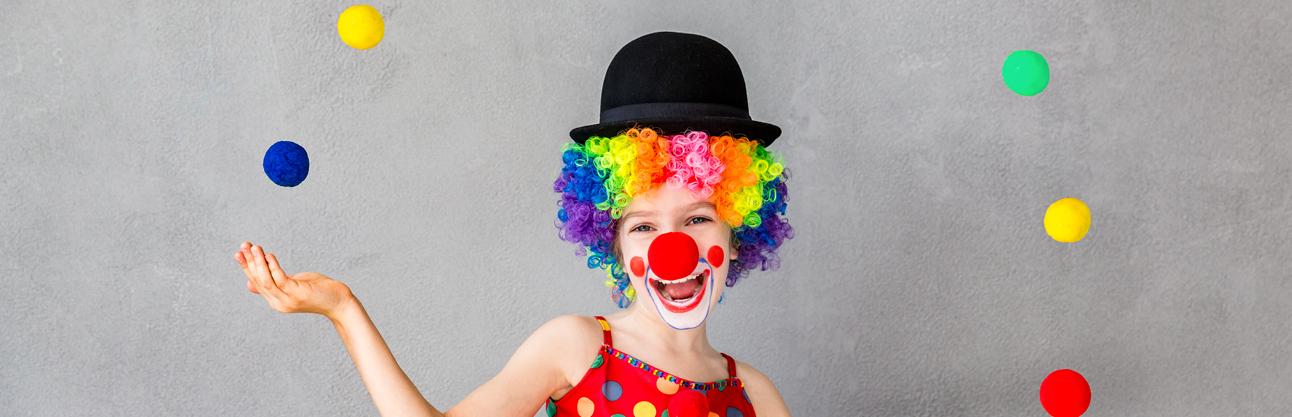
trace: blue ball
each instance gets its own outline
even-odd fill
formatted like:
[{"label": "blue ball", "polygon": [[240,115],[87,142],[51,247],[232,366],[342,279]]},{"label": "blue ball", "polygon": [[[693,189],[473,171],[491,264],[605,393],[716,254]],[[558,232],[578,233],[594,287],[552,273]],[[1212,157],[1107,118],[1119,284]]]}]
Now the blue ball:
[{"label": "blue ball", "polygon": [[308,156],[305,149],[296,143],[288,141],[279,141],[271,146],[266,153],[263,162],[263,168],[266,174],[275,184],[285,187],[293,187],[299,184],[306,178],[309,168]]}]

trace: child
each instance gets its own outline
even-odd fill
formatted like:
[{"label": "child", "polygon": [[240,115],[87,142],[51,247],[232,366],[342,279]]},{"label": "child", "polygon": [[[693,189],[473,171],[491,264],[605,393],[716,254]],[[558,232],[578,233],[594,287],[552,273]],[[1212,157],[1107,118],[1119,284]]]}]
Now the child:
[{"label": "child", "polygon": [[605,317],[561,316],[538,328],[518,349],[501,372],[443,415],[426,401],[398,365],[360,303],[345,285],[313,272],[285,275],[274,256],[245,241],[235,257],[248,277],[248,290],[263,295],[277,311],[319,313],[333,321],[381,415],[470,416],[531,416],[545,402],[548,416],[715,417],[790,416],[784,401],[768,377],[716,350],[708,344],[705,322],[725,288],[733,285],[753,268],[777,269],[776,249],[794,233],[784,218],[787,171],[765,147],[780,135],[780,128],[750,119],[742,73],[730,52],[718,43],[698,35],[662,32],[640,37],[622,48],[611,63],[603,86],[601,123],[574,129],[563,156],[564,167],[553,188],[562,194],[558,228],[562,239],[581,244],[580,255],[590,251],[588,266],[606,268],[613,298],[623,310]]}]

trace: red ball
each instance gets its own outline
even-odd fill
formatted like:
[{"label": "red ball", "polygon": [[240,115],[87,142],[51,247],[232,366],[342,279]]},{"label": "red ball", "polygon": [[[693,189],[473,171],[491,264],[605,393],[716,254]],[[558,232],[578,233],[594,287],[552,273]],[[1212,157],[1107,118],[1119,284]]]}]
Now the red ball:
[{"label": "red ball", "polygon": [[1090,403],[1091,393],[1088,383],[1079,373],[1069,369],[1062,369],[1053,372],[1043,381],[1039,391],[1040,401],[1045,410],[1053,417],[1078,417],[1086,411]]},{"label": "red ball", "polygon": [[702,392],[695,390],[685,390],[679,392],[672,397],[669,404],[668,409],[670,417],[708,417],[710,411],[707,396]]}]

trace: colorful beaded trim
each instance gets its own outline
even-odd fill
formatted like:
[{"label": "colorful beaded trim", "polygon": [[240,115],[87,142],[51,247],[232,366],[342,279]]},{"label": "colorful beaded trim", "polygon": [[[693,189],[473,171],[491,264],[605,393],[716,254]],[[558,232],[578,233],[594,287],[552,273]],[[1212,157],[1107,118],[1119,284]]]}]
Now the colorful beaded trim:
[{"label": "colorful beaded trim", "polygon": [[743,383],[737,378],[730,378],[723,380],[710,383],[699,383],[679,378],[652,366],[612,347],[607,345],[603,345],[603,350],[607,353],[616,358],[626,361],[629,365],[646,371],[655,376],[691,389],[703,391],[714,389],[721,391],[728,387],[738,387],[743,388]]}]

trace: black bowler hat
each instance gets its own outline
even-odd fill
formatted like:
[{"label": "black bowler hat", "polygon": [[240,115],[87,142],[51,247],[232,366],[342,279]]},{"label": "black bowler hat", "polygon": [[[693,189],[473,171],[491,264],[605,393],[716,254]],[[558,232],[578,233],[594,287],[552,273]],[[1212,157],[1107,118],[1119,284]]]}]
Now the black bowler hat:
[{"label": "black bowler hat", "polygon": [[624,46],[615,56],[608,67],[602,89],[600,123],[573,129],[570,134],[576,143],[582,144],[591,136],[612,137],[632,127],[653,127],[662,129],[665,134],[680,134],[687,130],[703,131],[713,135],[730,134],[747,137],[768,146],[781,134],[781,129],[775,125],[752,120],[749,114],[745,83],[737,61],[729,50],[714,40],[699,35],[669,32],[657,32],[640,37]]}]

